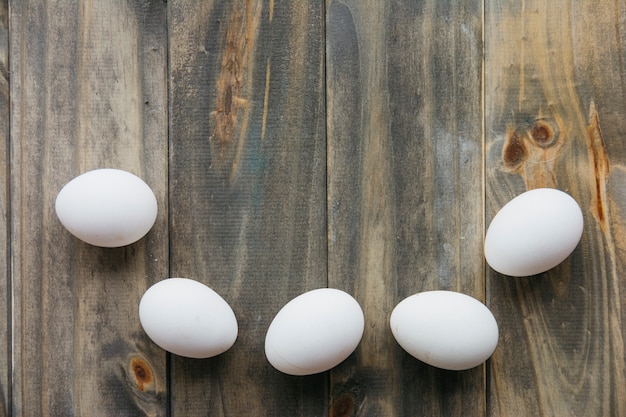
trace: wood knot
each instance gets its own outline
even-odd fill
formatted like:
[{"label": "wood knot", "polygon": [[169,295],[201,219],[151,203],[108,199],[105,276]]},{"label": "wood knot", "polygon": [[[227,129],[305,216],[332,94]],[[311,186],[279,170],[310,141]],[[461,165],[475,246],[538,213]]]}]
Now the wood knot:
[{"label": "wood knot", "polygon": [[555,142],[556,135],[552,127],[546,122],[541,120],[537,120],[530,128],[530,136],[536,145],[542,148],[547,148],[553,145]]},{"label": "wood knot", "polygon": [[523,139],[516,131],[512,130],[508,133],[507,139],[503,148],[503,160],[506,168],[512,171],[519,169],[524,162],[528,159],[529,152]]},{"label": "wood knot", "polygon": [[148,389],[153,390],[155,387],[155,380],[153,372],[150,365],[143,359],[141,357],[135,356],[130,359],[129,367],[130,369],[129,375],[130,375],[137,388],[142,392]]},{"label": "wood knot", "polygon": [[334,400],[330,409],[329,417],[347,417],[352,415],[355,405],[356,400],[355,397],[352,393],[348,392],[341,394],[338,398]]}]

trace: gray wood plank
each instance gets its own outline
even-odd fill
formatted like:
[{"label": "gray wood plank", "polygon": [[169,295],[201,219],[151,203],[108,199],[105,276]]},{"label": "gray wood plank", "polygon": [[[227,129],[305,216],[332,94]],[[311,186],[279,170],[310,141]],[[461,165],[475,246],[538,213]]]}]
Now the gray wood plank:
[{"label": "gray wood plank", "polygon": [[0,282],[0,339],[3,343],[0,343],[0,417],[9,415],[11,400],[11,385],[10,376],[12,367],[11,358],[11,332],[10,328],[11,310],[10,262],[11,240],[9,220],[10,216],[10,193],[9,180],[10,176],[9,153],[9,55],[8,41],[9,37],[8,12],[8,3],[4,0],[0,5],[0,148],[0,170],[1,174],[0,189],[0,270],[5,272]]},{"label": "gray wood plank", "polygon": [[224,354],[205,360],[194,360],[172,356],[172,416],[237,416],[324,415],[327,409],[326,376],[293,377],[282,374],[270,366],[264,356],[264,337],[271,320],[285,303],[306,290],[326,286],[326,213],[323,4],[315,1],[269,2],[236,0],[199,2],[187,0],[169,2],[170,30],[170,128],[171,274],[200,280],[222,295],[233,308],[239,323],[239,336],[234,346]]},{"label": "gray wood plank", "polygon": [[626,123],[623,110],[626,97],[624,58],[626,8],[623,2],[608,3],[591,1],[511,2],[486,1],[486,7],[486,179],[486,214],[488,222],[504,203],[527,189],[546,187],[559,188],[571,194],[582,207],[585,223],[582,241],[572,255],[555,269],[535,277],[513,279],[488,271],[489,301],[501,324],[501,342],[492,362],[489,381],[489,414],[502,416],[531,415],[625,415],[624,294],[626,233],[624,222],[626,204],[625,149],[623,139]]},{"label": "gray wood plank", "polygon": [[[106,1],[13,2],[10,9],[11,121],[11,212],[13,309],[13,416],[124,415],[166,415],[166,355],[151,344],[140,328],[137,311],[139,299],[148,285],[168,275],[167,193],[166,10],[162,2]],[[160,210],[155,227],[139,242],[121,249],[93,248],[70,235],[57,220],[54,210],[55,195],[67,181],[86,170],[104,167],[125,169],[145,179],[155,192]]]},{"label": "gray wood plank", "polygon": [[389,326],[389,317],[397,302],[416,292],[438,289],[457,290],[484,300],[485,294],[482,255],[482,111],[481,107],[482,7],[479,1],[448,2],[374,1],[328,1],[327,17],[328,158],[329,240],[329,284],[354,294],[363,307],[366,318],[366,330],[361,344],[354,355],[332,372],[332,395],[331,416],[485,415],[484,366],[461,372],[442,371],[421,363],[402,351],[393,338]]}]

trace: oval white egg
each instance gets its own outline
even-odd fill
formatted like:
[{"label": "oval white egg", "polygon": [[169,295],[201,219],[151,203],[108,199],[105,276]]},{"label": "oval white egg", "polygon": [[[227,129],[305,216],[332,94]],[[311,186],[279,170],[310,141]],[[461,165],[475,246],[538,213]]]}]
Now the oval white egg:
[{"label": "oval white egg", "polygon": [[493,354],[498,342],[498,325],[492,313],[483,303],[468,295],[456,292],[439,290],[419,293],[405,298],[394,309],[390,318],[390,324],[393,335],[398,343],[407,353],[423,362],[436,367],[449,370],[463,370],[475,367],[487,360]]},{"label": "oval white egg", "polygon": [[226,301],[212,289],[197,281],[186,278],[169,278],[153,285],[144,294],[139,305],[139,316],[142,327],[148,336],[161,348],[177,355],[192,358],[207,358],[221,354],[230,348],[235,342],[238,332],[237,320],[233,311]]},{"label": "oval white egg", "polygon": [[147,184],[134,174],[119,169],[97,169],[78,176],[65,185],[57,195],[55,207],[58,218],[67,230],[78,238],[92,245],[103,247],[116,247],[125,246],[135,242],[144,236],[154,225],[157,214],[157,203],[155,195]]},{"label": "oval white egg", "polygon": [[529,276],[544,272],[563,262],[574,250],[580,241],[583,230],[583,214],[577,202],[563,191],[547,188],[539,188],[522,193],[503,206],[490,223],[485,237],[484,250],[486,261],[495,271],[511,276]]},{"label": "oval white egg", "polygon": [[270,364],[283,373],[294,375],[308,375],[327,371],[345,360],[358,346],[364,331],[364,315],[357,301],[350,295],[338,289],[322,288],[304,293],[288,302],[278,313],[269,326],[265,341],[265,353]]}]

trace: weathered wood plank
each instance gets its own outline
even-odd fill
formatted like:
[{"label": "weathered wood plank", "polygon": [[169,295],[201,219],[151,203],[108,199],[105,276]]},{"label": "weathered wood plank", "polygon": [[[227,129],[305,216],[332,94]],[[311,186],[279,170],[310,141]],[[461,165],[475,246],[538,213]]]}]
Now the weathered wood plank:
[{"label": "weathered wood plank", "polygon": [[[81,1],[41,2],[0,2],[0,144],[0,171],[6,174],[0,185],[0,268],[9,273],[0,286],[0,305],[14,318],[0,317],[0,415],[328,415],[625,415],[624,286],[626,267],[626,150],[621,139],[626,131],[625,4],[585,1],[486,1],[485,105],[486,147],[482,147],[481,71],[482,1],[349,1],[316,2],[208,1]],[[564,265],[538,277],[513,279],[485,272],[482,259],[483,226],[507,200],[528,188],[553,186],[570,192],[583,206],[586,224],[582,243]],[[412,293],[438,288],[458,290],[487,300],[500,324],[501,342],[489,366],[463,372],[445,372],[423,365],[403,352],[392,338],[387,319],[395,304]],[[266,363],[262,344],[269,322],[284,303],[305,290],[329,285],[353,293],[366,313],[366,334],[356,353],[330,373],[301,379],[283,375]],[[155,189],[161,210],[155,227],[144,240],[122,249],[101,249],[82,244],[65,231],[54,216],[54,197],[64,183],[83,171],[102,166],[116,166],[140,174]],[[146,338],[137,319],[137,304],[145,288],[168,275],[195,278],[217,290],[233,307],[240,323],[239,340],[228,353],[202,362],[172,356],[168,375],[165,353]],[[169,116],[166,82],[170,77]]]},{"label": "weathered wood plank", "polygon": [[0,343],[0,417],[9,415],[11,399],[11,383],[10,379],[11,367],[10,355],[11,351],[11,335],[10,328],[11,306],[10,264],[9,260],[11,247],[11,241],[9,221],[10,211],[10,192],[9,181],[10,175],[9,156],[9,51],[8,42],[9,36],[8,13],[8,2],[3,0],[0,4],[0,147],[3,151],[0,151],[0,192],[0,271],[4,271],[3,277],[0,281],[0,339],[3,343]]},{"label": "weathered wood plank", "polygon": [[264,337],[272,318],[287,301],[307,290],[326,286],[326,240],[325,141],[323,3],[316,1],[273,2],[244,0],[202,2],[183,0],[168,2],[170,21],[170,129],[171,273],[204,282],[223,296],[233,307],[239,323],[239,337],[232,349],[217,357],[201,361],[172,356],[172,416],[235,415],[239,416],[324,415],[327,409],[327,389],[324,375],[300,378],[283,375],[270,366],[264,356]]},{"label": "weathered wood plank", "polygon": [[626,415],[626,390],[624,354],[625,304],[622,288],[626,282],[626,232],[624,220],[626,205],[626,151],[623,140],[626,124],[623,105],[626,99],[624,58],[626,7],[622,2],[558,1],[486,2],[486,168],[487,222],[508,199],[528,189],[542,187],[559,188],[571,194],[583,208],[585,226],[582,241],[571,257],[555,269],[535,277],[515,279],[488,272],[489,301],[501,325],[501,341],[492,363],[489,390],[489,414],[502,416],[531,415]]},{"label": "weathered wood plank", "polygon": [[[14,337],[13,416],[112,415],[166,415],[166,392],[165,355],[151,344],[140,328],[137,311],[139,299],[149,284],[165,277],[168,269],[167,178],[166,8],[161,2],[115,0],[105,2],[87,1],[13,2],[10,9],[11,93],[11,216]],[[93,248],[71,236],[58,221],[53,208],[56,195],[64,183],[84,171],[104,166],[125,169],[143,177],[156,193],[160,212],[155,227],[143,240],[122,249]]]},{"label": "weathered wood plank", "polygon": [[393,338],[389,326],[389,317],[394,305],[415,292],[438,289],[458,290],[484,300],[484,271],[482,259],[482,110],[481,106],[482,10],[480,1],[416,1],[329,1],[327,16],[328,159],[329,239],[329,285],[352,292],[365,310],[366,322],[364,338],[356,353],[332,373],[332,398],[331,415],[397,416],[406,415],[485,415],[484,366],[463,372],[445,372],[423,364],[402,351]]}]

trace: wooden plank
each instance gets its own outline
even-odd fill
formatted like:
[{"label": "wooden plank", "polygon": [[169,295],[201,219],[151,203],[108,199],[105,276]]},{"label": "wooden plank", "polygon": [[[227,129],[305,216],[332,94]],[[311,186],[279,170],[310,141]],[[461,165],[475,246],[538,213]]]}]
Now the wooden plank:
[{"label": "wooden plank", "polygon": [[[151,343],[141,330],[137,311],[139,299],[148,285],[168,275],[167,193],[166,8],[161,2],[115,0],[106,2],[86,1],[13,2],[10,9],[11,91],[11,196],[12,274],[14,302],[14,362],[12,415],[19,416],[58,416],[81,415],[100,416],[145,414],[166,415],[166,355]],[[54,210],[55,195],[67,181],[86,170],[104,167],[127,169],[145,179],[155,192],[160,210],[156,225],[145,238],[135,244],[119,249],[94,248],[71,236],[57,220]]]},{"label": "wooden plank", "polygon": [[326,239],[325,142],[323,4],[317,1],[267,2],[249,0],[211,1],[178,0],[168,2],[170,21],[170,128],[171,274],[200,280],[221,294],[233,308],[239,323],[239,338],[229,351],[217,357],[201,361],[172,356],[172,415],[184,417],[213,415],[286,416],[324,415],[327,409],[326,376],[293,377],[282,374],[271,367],[264,356],[264,337],[271,320],[285,303],[306,290],[326,286]]},{"label": "wooden plank", "polygon": [[482,110],[481,106],[482,10],[480,1],[360,1],[328,1],[327,33],[329,254],[329,284],[354,294],[363,307],[366,318],[366,330],[360,346],[352,357],[333,371],[331,380],[332,400],[330,414],[334,416],[369,415],[399,416],[404,415],[485,415],[484,366],[462,372],[442,371],[421,363],[407,354],[396,344],[389,327],[389,315],[398,302],[416,292],[438,289],[457,290],[484,300],[482,249]]},{"label": "wooden plank", "polygon": [[507,201],[528,188],[553,187],[567,191],[580,203],[585,217],[585,227],[581,243],[569,259],[555,269],[536,277],[513,279],[488,272],[489,301],[501,326],[501,341],[492,363],[489,391],[489,414],[505,416],[530,415],[626,415],[626,383],[624,370],[625,300],[622,288],[626,282],[626,232],[624,219],[626,207],[626,148],[622,145],[626,122],[624,114],[626,68],[624,68],[626,7],[622,2],[558,1],[486,2],[486,168],[487,221]]},{"label": "wooden plank", "polygon": [[10,293],[11,289],[10,280],[10,265],[9,261],[11,246],[11,241],[9,221],[10,211],[10,194],[9,181],[10,175],[9,156],[9,54],[8,41],[9,37],[8,14],[8,2],[3,0],[0,4],[0,146],[2,150],[0,154],[0,169],[2,180],[0,184],[0,270],[5,272],[4,277],[0,282],[0,333],[0,380],[0,417],[9,415],[11,392],[11,383],[9,377],[11,373],[11,339],[10,324],[11,310]]}]

